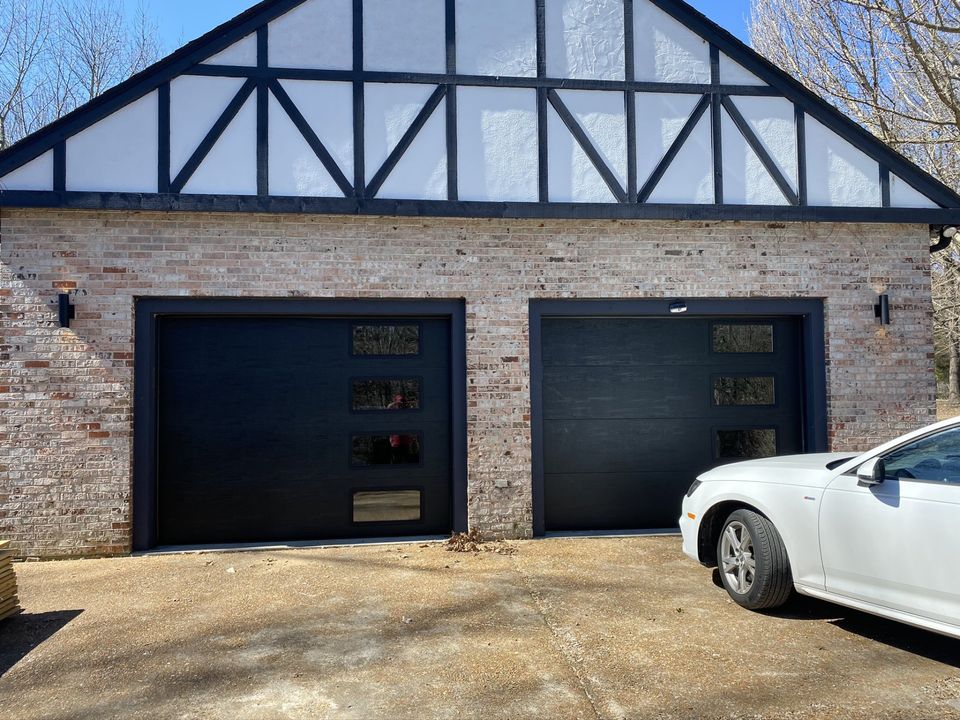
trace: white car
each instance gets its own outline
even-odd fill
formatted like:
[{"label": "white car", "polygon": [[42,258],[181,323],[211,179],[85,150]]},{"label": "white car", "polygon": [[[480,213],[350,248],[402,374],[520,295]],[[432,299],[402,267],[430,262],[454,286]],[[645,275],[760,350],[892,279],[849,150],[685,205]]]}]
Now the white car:
[{"label": "white car", "polygon": [[842,453],[801,455],[748,461],[718,467],[700,476],[687,492],[680,520],[684,553],[709,567],[718,567],[722,581],[732,599],[744,607],[757,610],[777,607],[787,600],[792,590],[960,639],[960,421],[959,417],[923,428],[861,455]]}]

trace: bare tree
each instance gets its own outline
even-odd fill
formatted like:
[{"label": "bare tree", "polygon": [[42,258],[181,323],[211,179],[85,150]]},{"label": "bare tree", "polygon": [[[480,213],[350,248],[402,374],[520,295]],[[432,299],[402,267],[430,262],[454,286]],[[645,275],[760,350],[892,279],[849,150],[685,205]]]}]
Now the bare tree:
[{"label": "bare tree", "polygon": [[23,135],[26,129],[25,114],[31,113],[27,108],[38,98],[38,87],[42,82],[41,66],[49,50],[51,19],[51,4],[49,0],[0,0],[0,86],[0,148],[6,147],[11,141]]},{"label": "bare tree", "polygon": [[0,148],[5,147],[67,113],[157,60],[161,53],[156,26],[142,4],[130,17],[125,11],[122,0],[0,0]]},{"label": "bare tree", "polygon": [[[751,38],[756,49],[813,90],[949,186],[960,190],[960,0],[752,0]],[[949,390],[951,399],[960,403],[960,257],[955,247],[938,255],[932,264],[935,324],[935,344],[939,355],[949,357]]]}]

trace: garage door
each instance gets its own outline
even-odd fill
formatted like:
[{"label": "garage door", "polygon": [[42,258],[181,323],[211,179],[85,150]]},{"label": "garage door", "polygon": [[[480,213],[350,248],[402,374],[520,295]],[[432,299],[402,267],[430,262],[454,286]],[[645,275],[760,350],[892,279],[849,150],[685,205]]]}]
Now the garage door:
[{"label": "garage door", "polygon": [[802,451],[801,320],[794,318],[544,318],[541,325],[544,519],[546,531],[675,528],[683,495],[697,474],[722,462]]},{"label": "garage door", "polygon": [[162,316],[157,318],[157,538],[160,545],[281,541],[448,533],[451,528],[450,322],[444,319],[364,319],[301,317],[228,317]]}]

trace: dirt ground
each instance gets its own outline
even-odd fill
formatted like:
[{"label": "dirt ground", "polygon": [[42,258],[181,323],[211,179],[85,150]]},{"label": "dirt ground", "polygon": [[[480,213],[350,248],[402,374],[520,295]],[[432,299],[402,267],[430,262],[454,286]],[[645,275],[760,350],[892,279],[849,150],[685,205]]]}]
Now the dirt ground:
[{"label": "dirt ground", "polygon": [[960,406],[954,404],[947,400],[937,400],[937,420],[944,420],[959,416],[960,416]]},{"label": "dirt ground", "polygon": [[309,549],[227,554],[185,555],[18,565],[25,614],[0,624],[0,718],[58,720],[160,718],[181,720],[362,719],[505,718],[666,719],[677,718],[960,719],[960,642],[812,600],[797,598],[783,611],[763,616],[740,609],[715,585],[710,572],[682,556],[678,537],[555,539],[500,545],[501,552],[453,553],[438,544]]}]

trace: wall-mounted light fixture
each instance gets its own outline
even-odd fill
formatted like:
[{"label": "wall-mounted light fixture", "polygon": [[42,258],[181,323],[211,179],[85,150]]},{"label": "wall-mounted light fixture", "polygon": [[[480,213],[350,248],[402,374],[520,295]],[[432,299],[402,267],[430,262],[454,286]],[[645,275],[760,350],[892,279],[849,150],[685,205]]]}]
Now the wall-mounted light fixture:
[{"label": "wall-mounted light fixture", "polygon": [[75,308],[70,302],[70,295],[67,293],[59,293],[58,298],[59,323],[62,328],[70,328],[70,321],[75,318]]},{"label": "wall-mounted light fixture", "polygon": [[876,317],[882,325],[888,325],[891,323],[890,318],[890,312],[889,295],[885,293],[879,295],[878,302],[875,306],[875,315]]},{"label": "wall-mounted light fixture", "polygon": [[671,314],[679,314],[686,313],[688,310],[687,304],[682,300],[678,299],[670,303],[669,310]]}]

